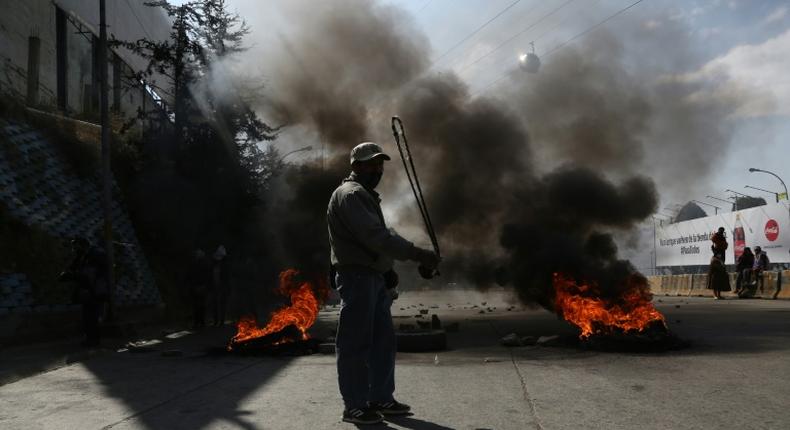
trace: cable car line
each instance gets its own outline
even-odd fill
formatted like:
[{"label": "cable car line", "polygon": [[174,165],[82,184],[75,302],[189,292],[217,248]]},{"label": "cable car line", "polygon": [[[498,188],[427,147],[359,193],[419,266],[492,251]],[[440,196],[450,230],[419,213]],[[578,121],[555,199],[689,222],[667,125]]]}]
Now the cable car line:
[{"label": "cable car line", "polygon": [[[564,42],[560,43],[550,50],[543,54],[544,59],[558,51],[574,41],[603,25],[612,19],[620,15],[635,6],[644,1],[645,0],[638,0],[628,6],[619,10],[598,23],[577,34]],[[472,96],[475,96],[484,91],[497,84],[507,77],[513,70],[508,70],[493,81],[486,85],[481,89],[473,93]]]},{"label": "cable car line", "polygon": [[567,0],[562,4],[531,24],[526,28],[517,33],[501,43],[496,47],[478,58],[462,67],[458,72],[459,73],[478,63],[482,60],[503,47],[507,44],[536,26],[537,25],[544,20],[560,10],[575,0]]},{"label": "cable car line", "polygon": [[495,20],[504,14],[522,0],[516,0],[498,13],[493,17],[487,21],[465,37],[450,48],[445,51],[434,61],[432,65],[429,69],[440,62],[445,56],[451,52],[456,48],[468,40],[476,34]]},{"label": "cable car line", "polygon": [[[533,54],[534,52],[534,43],[540,40],[548,34],[551,33],[564,24],[568,21],[571,16],[567,16],[552,27],[548,29],[539,35],[530,42],[533,46]],[[506,62],[512,62],[512,58],[509,56],[502,61],[495,64],[497,65],[503,64]],[[591,3],[592,7],[601,2],[603,0],[596,0]],[[544,56],[545,58],[545,54],[541,54]]]}]

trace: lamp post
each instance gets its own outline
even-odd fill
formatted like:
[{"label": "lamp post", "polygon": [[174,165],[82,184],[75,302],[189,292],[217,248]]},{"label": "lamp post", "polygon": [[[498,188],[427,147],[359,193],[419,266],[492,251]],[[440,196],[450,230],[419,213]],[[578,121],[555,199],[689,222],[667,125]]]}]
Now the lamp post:
[{"label": "lamp post", "polygon": [[[704,205],[713,207],[715,210],[715,215],[719,214],[718,213],[718,209],[723,209],[719,207],[708,203],[707,203],[697,200],[692,200],[693,202]],[[728,201],[727,203],[729,203]]]},{"label": "lamp post", "polygon": [[289,152],[284,155],[280,158],[280,163],[282,163],[285,159],[287,157],[295,153],[312,150],[314,148],[311,146],[305,146],[307,147],[300,148]]},{"label": "lamp post", "polygon": [[672,220],[672,218],[666,215],[660,214],[656,213],[658,214],[653,215],[654,222],[658,217],[659,225],[663,226],[663,221],[669,221],[670,224]]},{"label": "lamp post", "polygon": [[[761,169],[755,168],[749,168],[749,172],[760,172],[764,173],[769,174],[777,178],[785,189],[785,199],[788,199],[788,190],[786,185],[782,179],[779,176],[772,172]],[[777,203],[779,199],[777,194],[777,196]]]},{"label": "lamp post", "polygon": [[774,195],[776,199],[777,204],[779,200],[779,193],[764,189],[752,186],[746,185],[745,188],[748,188],[757,190],[765,192]]},{"label": "lamp post", "polygon": [[109,296],[107,321],[115,321],[114,295],[115,289],[113,236],[112,219],[112,183],[111,160],[111,136],[108,99],[107,46],[106,0],[99,0],[99,12],[100,28],[98,60],[100,92],[101,152],[101,173],[102,181],[101,202],[103,218],[103,234],[106,257],[108,289]]}]

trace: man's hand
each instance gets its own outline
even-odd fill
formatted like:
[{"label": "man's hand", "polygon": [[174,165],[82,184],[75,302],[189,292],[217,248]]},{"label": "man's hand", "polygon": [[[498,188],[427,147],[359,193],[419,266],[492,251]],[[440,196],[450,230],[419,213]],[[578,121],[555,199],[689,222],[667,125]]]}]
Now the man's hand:
[{"label": "man's hand", "polygon": [[433,269],[437,267],[441,259],[439,257],[434,251],[426,249],[421,248],[417,248],[417,261],[423,266],[429,269]]}]

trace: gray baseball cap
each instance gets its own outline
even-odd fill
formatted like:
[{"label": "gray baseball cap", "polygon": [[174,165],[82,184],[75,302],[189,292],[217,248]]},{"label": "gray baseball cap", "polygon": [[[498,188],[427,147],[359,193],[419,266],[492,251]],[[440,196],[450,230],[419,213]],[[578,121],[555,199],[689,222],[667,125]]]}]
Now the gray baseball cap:
[{"label": "gray baseball cap", "polygon": [[351,149],[350,160],[352,164],[356,161],[364,162],[375,158],[380,157],[386,160],[392,160],[389,156],[383,152],[380,146],[372,142],[363,142]]}]

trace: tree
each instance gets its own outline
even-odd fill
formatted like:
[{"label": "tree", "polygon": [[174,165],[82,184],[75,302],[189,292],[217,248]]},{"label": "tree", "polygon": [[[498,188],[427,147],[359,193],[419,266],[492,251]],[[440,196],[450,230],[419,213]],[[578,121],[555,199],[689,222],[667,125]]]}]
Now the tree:
[{"label": "tree", "polygon": [[[162,0],[145,3],[149,6],[162,8],[173,21],[167,40],[114,41],[113,45],[127,48],[147,61],[145,69],[126,78],[139,82],[143,82],[166,99],[165,116],[172,127],[164,127],[161,135],[148,137],[149,152],[157,156],[145,156],[130,192],[130,208],[140,236],[155,266],[163,268],[158,274],[169,279],[168,285],[178,285],[177,274],[164,268],[182,267],[191,250],[200,245],[207,250],[221,243],[230,249],[247,250],[249,256],[263,241],[264,228],[250,229],[260,211],[262,190],[280,167],[278,150],[264,143],[276,139],[279,129],[268,124],[254,111],[256,86],[225,73],[237,55],[245,50],[243,41],[250,29],[237,14],[230,13],[224,0],[193,0],[176,6]],[[147,112],[138,112],[138,119],[163,116],[160,109]]]},{"label": "tree", "polygon": [[[209,81],[224,73],[224,63],[233,61],[233,56],[246,50],[242,40],[251,30],[238,14],[229,12],[225,0],[195,0],[174,6],[165,0],[144,3],[149,6],[162,8],[173,21],[169,38],[163,41],[152,40],[143,38],[133,42],[116,40],[112,44],[127,48],[147,61],[147,68],[128,77],[137,82],[143,82],[170,102],[165,106],[166,114],[173,122],[173,142],[177,152],[187,150],[186,146],[199,144],[197,140],[216,139],[222,143],[229,157],[245,170],[251,185],[250,193],[260,188],[272,174],[261,170],[272,166],[265,151],[260,148],[259,143],[276,139],[279,128],[271,126],[261,119],[251,106],[260,92],[247,82],[236,82],[218,88]],[[161,115],[161,111],[138,112],[138,119]],[[166,82],[156,82],[162,76]]]}]

